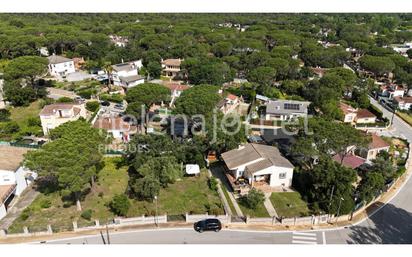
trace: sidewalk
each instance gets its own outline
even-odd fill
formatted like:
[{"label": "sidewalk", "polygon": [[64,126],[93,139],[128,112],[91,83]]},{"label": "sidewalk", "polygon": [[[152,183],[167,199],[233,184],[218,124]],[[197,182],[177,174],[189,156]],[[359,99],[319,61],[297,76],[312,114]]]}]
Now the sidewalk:
[{"label": "sidewalk", "polygon": [[4,229],[7,230],[12,224],[20,215],[25,208],[30,205],[39,194],[40,193],[36,191],[31,187],[29,187],[21,194],[17,200],[16,198],[17,201],[8,211],[7,215],[1,220],[0,221],[0,229]]},{"label": "sidewalk", "polygon": [[271,218],[272,217],[276,217],[277,219],[278,215],[273,205],[270,200],[270,197],[271,193],[265,193],[265,198],[264,205],[268,212]]}]

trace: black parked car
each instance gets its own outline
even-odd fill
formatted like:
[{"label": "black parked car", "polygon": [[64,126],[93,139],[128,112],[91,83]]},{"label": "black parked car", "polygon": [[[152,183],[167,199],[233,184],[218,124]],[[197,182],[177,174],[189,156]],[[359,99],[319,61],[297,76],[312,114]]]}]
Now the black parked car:
[{"label": "black parked car", "polygon": [[110,106],[110,102],[106,101],[101,101],[100,103],[101,105],[106,107],[109,106]]},{"label": "black parked car", "polygon": [[201,233],[204,231],[212,231],[219,232],[222,228],[221,222],[217,219],[204,219],[206,220],[202,220],[195,223],[194,226],[195,231]]}]

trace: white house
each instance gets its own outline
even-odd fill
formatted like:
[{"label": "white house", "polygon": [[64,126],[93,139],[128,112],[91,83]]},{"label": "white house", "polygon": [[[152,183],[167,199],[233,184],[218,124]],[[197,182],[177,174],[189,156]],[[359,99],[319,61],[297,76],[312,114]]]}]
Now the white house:
[{"label": "white house", "polygon": [[136,61],[134,61],[123,63],[112,65],[113,70],[111,75],[113,82],[113,84],[117,86],[121,86],[127,89],[136,86],[136,85],[144,83],[144,78],[140,76],[139,75],[139,71],[143,66],[141,59]]},{"label": "white house", "polygon": [[162,74],[165,76],[174,78],[181,70],[181,62],[184,60],[178,59],[166,59],[161,61],[161,65],[163,70]]},{"label": "white house", "polygon": [[105,130],[115,139],[121,140],[125,142],[127,142],[130,140],[130,136],[137,133],[137,127],[133,126],[128,123],[123,121],[121,117],[112,117],[108,116],[110,117],[99,117],[99,119],[97,119],[93,125],[93,127]]},{"label": "white house", "polygon": [[56,103],[58,104],[53,104],[45,106],[39,114],[41,122],[44,135],[48,135],[49,131],[59,126],[60,125],[69,121],[73,121],[77,120],[81,117],[86,118],[86,110],[84,104],[64,103]]},{"label": "white house", "polygon": [[243,100],[242,98],[232,94],[227,94],[225,98],[218,102],[220,103],[217,104],[217,108],[225,115],[235,110]]},{"label": "white house", "polygon": [[48,68],[49,72],[52,76],[56,76],[63,77],[67,76],[67,74],[73,73],[75,72],[75,68],[74,61],[71,59],[53,54],[53,55],[47,57],[47,58],[49,62]]},{"label": "white house", "polygon": [[231,176],[236,180],[243,178],[247,180],[248,184],[252,187],[263,185],[267,185],[271,187],[291,187],[292,183],[293,173],[294,166],[285,158],[280,153],[276,147],[266,145],[249,143],[236,149],[226,152],[221,155]]},{"label": "white house", "polygon": [[311,103],[306,101],[284,100],[279,99],[277,100],[269,100],[266,106],[265,120],[289,120],[300,117],[306,117],[308,113],[308,107]]},{"label": "white house", "polygon": [[398,96],[399,97],[394,97],[393,102],[396,107],[401,110],[411,110],[412,108],[412,97],[410,96],[406,97],[402,97]]},{"label": "white house", "polygon": [[28,169],[20,165],[23,160],[23,156],[28,150],[27,148],[23,148],[7,146],[0,146],[0,214],[0,219],[4,217],[7,213],[8,206],[15,196],[19,196],[37,177],[37,173],[32,172]]}]

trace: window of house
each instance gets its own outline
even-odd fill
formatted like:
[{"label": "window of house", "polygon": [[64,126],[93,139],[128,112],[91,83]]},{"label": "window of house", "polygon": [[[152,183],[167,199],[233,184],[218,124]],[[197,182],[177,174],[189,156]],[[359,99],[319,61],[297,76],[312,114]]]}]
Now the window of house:
[{"label": "window of house", "polygon": [[287,174],[286,172],[283,172],[279,174],[279,179],[285,179]]}]

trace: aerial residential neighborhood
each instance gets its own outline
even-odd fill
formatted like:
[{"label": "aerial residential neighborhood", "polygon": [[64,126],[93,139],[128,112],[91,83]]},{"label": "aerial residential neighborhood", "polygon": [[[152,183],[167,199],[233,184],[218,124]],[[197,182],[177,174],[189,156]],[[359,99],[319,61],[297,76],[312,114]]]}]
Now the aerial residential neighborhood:
[{"label": "aerial residential neighborhood", "polygon": [[[412,216],[409,198],[412,186],[408,179],[411,171],[412,108],[412,17],[408,14],[209,14],[132,13],[84,14],[4,14],[0,15],[0,242],[28,242],[80,244],[95,243],[216,243],[349,244],[412,243],[410,227]],[[263,234],[254,237],[250,231]]]}]

